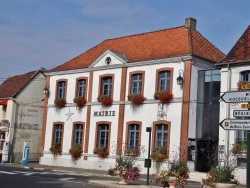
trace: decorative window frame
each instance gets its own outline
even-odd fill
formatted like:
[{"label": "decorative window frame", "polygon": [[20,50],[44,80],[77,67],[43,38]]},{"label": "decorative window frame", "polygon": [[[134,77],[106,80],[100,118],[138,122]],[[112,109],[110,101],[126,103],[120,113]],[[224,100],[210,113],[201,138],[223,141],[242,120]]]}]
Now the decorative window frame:
[{"label": "decorative window frame", "polygon": [[160,120],[159,121],[155,121],[153,122],[152,133],[152,141],[151,148],[152,148],[151,150],[152,152],[155,147],[155,140],[156,136],[155,138],[156,130],[156,125],[163,124],[167,125],[168,127],[168,138],[167,149],[166,147],[167,151],[167,157],[169,157],[170,145],[170,141],[171,127],[171,123],[170,121]]},{"label": "decorative window frame", "polygon": [[82,142],[81,145],[83,150],[84,148],[84,141],[85,127],[85,122],[77,121],[78,122],[73,122],[72,131],[71,148],[72,147],[74,146],[75,129],[75,126],[78,125],[82,125],[83,129],[82,130]]},{"label": "decorative window frame", "polygon": [[76,77],[75,88],[75,97],[78,97],[78,82],[81,80],[85,80],[86,83],[85,88],[85,95],[82,97],[86,97],[84,98],[87,99],[88,85],[88,77],[78,77],[77,79]]},{"label": "decorative window frame", "polygon": [[113,74],[103,74],[105,75],[100,75],[99,78],[99,85],[98,92],[98,96],[103,95],[102,92],[102,82],[103,78],[107,77],[111,77],[112,81],[112,85],[111,96],[110,94],[111,99],[113,99],[114,87],[114,79],[115,75]]},{"label": "decorative window frame", "polygon": [[159,68],[161,69],[157,69],[156,72],[155,88],[155,92],[156,92],[160,91],[158,87],[159,83],[159,74],[162,72],[166,72],[166,71],[170,72],[170,86],[169,90],[172,94],[173,80],[173,68]]},{"label": "decorative window frame", "polygon": [[137,74],[141,74],[142,76],[142,84],[141,93],[140,93],[143,97],[144,95],[144,90],[145,76],[145,71],[132,71],[134,72],[130,72],[129,75],[129,82],[128,91],[128,95],[134,94],[130,91],[132,90],[131,86],[132,88],[132,76]]},{"label": "decorative window frame", "polygon": [[65,91],[64,96],[65,97],[61,98],[66,100],[67,96],[67,92],[68,80],[66,79],[60,79],[56,81],[55,95],[55,99],[58,99],[58,91],[59,83],[61,82],[65,82]]},{"label": "decorative window frame", "polygon": [[111,122],[105,121],[98,121],[100,122],[96,122],[96,130],[95,139],[95,143],[94,148],[99,147],[98,145],[99,135],[99,125],[108,125],[109,130],[108,141],[107,147],[108,151],[110,150],[110,146],[111,140],[110,141],[111,137]]},{"label": "decorative window frame", "polygon": [[126,132],[125,143],[125,147],[129,146],[128,145],[129,137],[129,126],[133,124],[135,124],[139,125],[139,137],[138,146],[139,156],[140,154],[141,141],[141,137],[142,133],[141,135],[142,127],[142,122],[138,121],[128,121],[130,122],[126,122]]},{"label": "decorative window frame", "polygon": [[61,140],[60,145],[61,143],[61,148],[63,148],[63,144],[64,134],[64,122],[54,122],[52,128],[52,133],[51,146],[54,144],[55,144],[57,143],[54,143],[55,137],[55,126],[58,125],[62,125],[62,131]]}]

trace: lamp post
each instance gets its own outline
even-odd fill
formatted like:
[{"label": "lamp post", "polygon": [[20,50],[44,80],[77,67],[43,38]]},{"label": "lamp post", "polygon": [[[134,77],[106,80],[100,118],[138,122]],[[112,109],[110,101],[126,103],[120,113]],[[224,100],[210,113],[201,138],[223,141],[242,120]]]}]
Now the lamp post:
[{"label": "lamp post", "polygon": [[146,127],[146,132],[149,132],[149,136],[148,151],[148,157],[149,158],[145,159],[145,165],[143,166],[147,167],[147,185],[149,185],[149,168],[151,168],[151,162],[150,155],[151,141],[151,134],[152,128],[150,127]]}]

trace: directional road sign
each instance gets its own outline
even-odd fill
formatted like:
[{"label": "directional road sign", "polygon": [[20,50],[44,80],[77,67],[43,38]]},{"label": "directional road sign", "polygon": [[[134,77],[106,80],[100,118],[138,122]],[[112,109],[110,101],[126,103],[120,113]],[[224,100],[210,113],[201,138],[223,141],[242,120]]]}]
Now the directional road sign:
[{"label": "directional road sign", "polygon": [[221,97],[222,100],[227,103],[237,103],[246,102],[250,102],[250,92],[241,92],[238,91],[234,92],[225,92]]},{"label": "directional road sign", "polygon": [[250,117],[250,110],[234,110],[233,112],[233,116],[236,117]]},{"label": "directional road sign", "polygon": [[223,129],[228,130],[243,130],[247,131],[250,130],[250,118],[249,120],[245,119],[224,119],[221,123],[220,121],[220,125]]}]

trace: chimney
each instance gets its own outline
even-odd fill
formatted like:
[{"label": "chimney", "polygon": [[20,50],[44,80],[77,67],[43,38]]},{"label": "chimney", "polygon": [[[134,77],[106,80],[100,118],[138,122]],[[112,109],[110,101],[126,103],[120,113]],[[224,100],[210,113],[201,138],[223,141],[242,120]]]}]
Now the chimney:
[{"label": "chimney", "polygon": [[189,17],[191,18],[186,18],[185,21],[185,28],[187,29],[191,29],[196,30],[196,24],[197,20],[193,18]]}]

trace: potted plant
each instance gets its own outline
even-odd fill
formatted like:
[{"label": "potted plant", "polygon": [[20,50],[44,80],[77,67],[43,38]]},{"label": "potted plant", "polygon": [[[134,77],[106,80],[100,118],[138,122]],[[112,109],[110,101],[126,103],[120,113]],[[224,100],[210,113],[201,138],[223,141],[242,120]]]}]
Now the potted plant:
[{"label": "potted plant", "polygon": [[96,147],[93,152],[93,153],[98,155],[99,158],[104,159],[108,157],[109,153],[108,148],[104,147]]},{"label": "potted plant", "polygon": [[101,95],[97,98],[98,102],[101,102],[103,107],[108,107],[112,105],[113,101],[110,95]]},{"label": "potted plant", "polygon": [[76,104],[78,108],[82,108],[86,105],[86,101],[87,102],[85,97],[83,96],[79,96],[81,97],[75,97],[73,100],[75,104]]},{"label": "potted plant", "polygon": [[66,103],[66,100],[63,98],[58,98],[54,100],[54,103],[57,108],[61,108],[65,107]]},{"label": "potted plant", "polygon": [[138,106],[142,104],[143,104],[143,103],[146,99],[143,95],[139,94],[132,94],[128,95],[128,100],[132,102],[133,105]]},{"label": "potted plant", "polygon": [[82,146],[79,144],[75,144],[69,151],[69,152],[71,155],[72,159],[77,160],[80,158],[83,152],[82,150]]},{"label": "potted plant", "polygon": [[132,156],[120,156],[116,158],[116,164],[114,168],[111,167],[108,171],[108,174],[113,176],[117,176],[121,177],[121,182],[120,180],[119,184],[127,184],[127,180],[139,180],[140,178],[140,171],[139,169],[135,164],[136,159]]},{"label": "potted plant", "polygon": [[232,150],[231,150],[234,155],[246,155],[247,153],[247,143],[243,141],[241,141],[233,145]]},{"label": "potted plant", "polygon": [[167,159],[167,149],[164,147],[155,147],[152,151],[151,158],[156,162],[162,162]]},{"label": "potted plant", "polygon": [[185,187],[183,186],[187,185],[187,179],[189,179],[189,171],[186,162],[183,162],[179,160],[173,160],[173,161],[170,166],[169,170],[162,170],[155,175],[155,180],[157,183],[161,183],[163,187],[166,187],[169,183],[170,185],[170,186],[174,187],[178,185],[182,187]]},{"label": "potted plant", "polygon": [[171,103],[173,99],[173,94],[168,90],[162,90],[164,91],[159,91],[154,94],[154,96],[155,100],[159,100],[162,104],[167,104],[167,105]]},{"label": "potted plant", "polygon": [[[249,84],[250,86],[250,82],[246,81],[240,81],[238,82],[237,83],[237,87],[238,91],[250,90],[247,88],[250,88]],[[246,90],[245,88],[246,86]]]},{"label": "potted plant", "polygon": [[55,143],[57,144],[53,144],[50,148],[51,149],[49,149],[54,156],[61,155],[62,154],[62,150],[61,145],[60,143]]},{"label": "potted plant", "polygon": [[212,167],[210,171],[207,173],[207,177],[206,179],[202,179],[202,183],[203,187],[210,188],[215,188],[219,187],[223,188],[232,187],[232,188],[236,186],[237,184],[237,180],[235,180],[233,175],[232,173],[234,170],[236,166],[226,162],[222,163],[217,166]]}]

